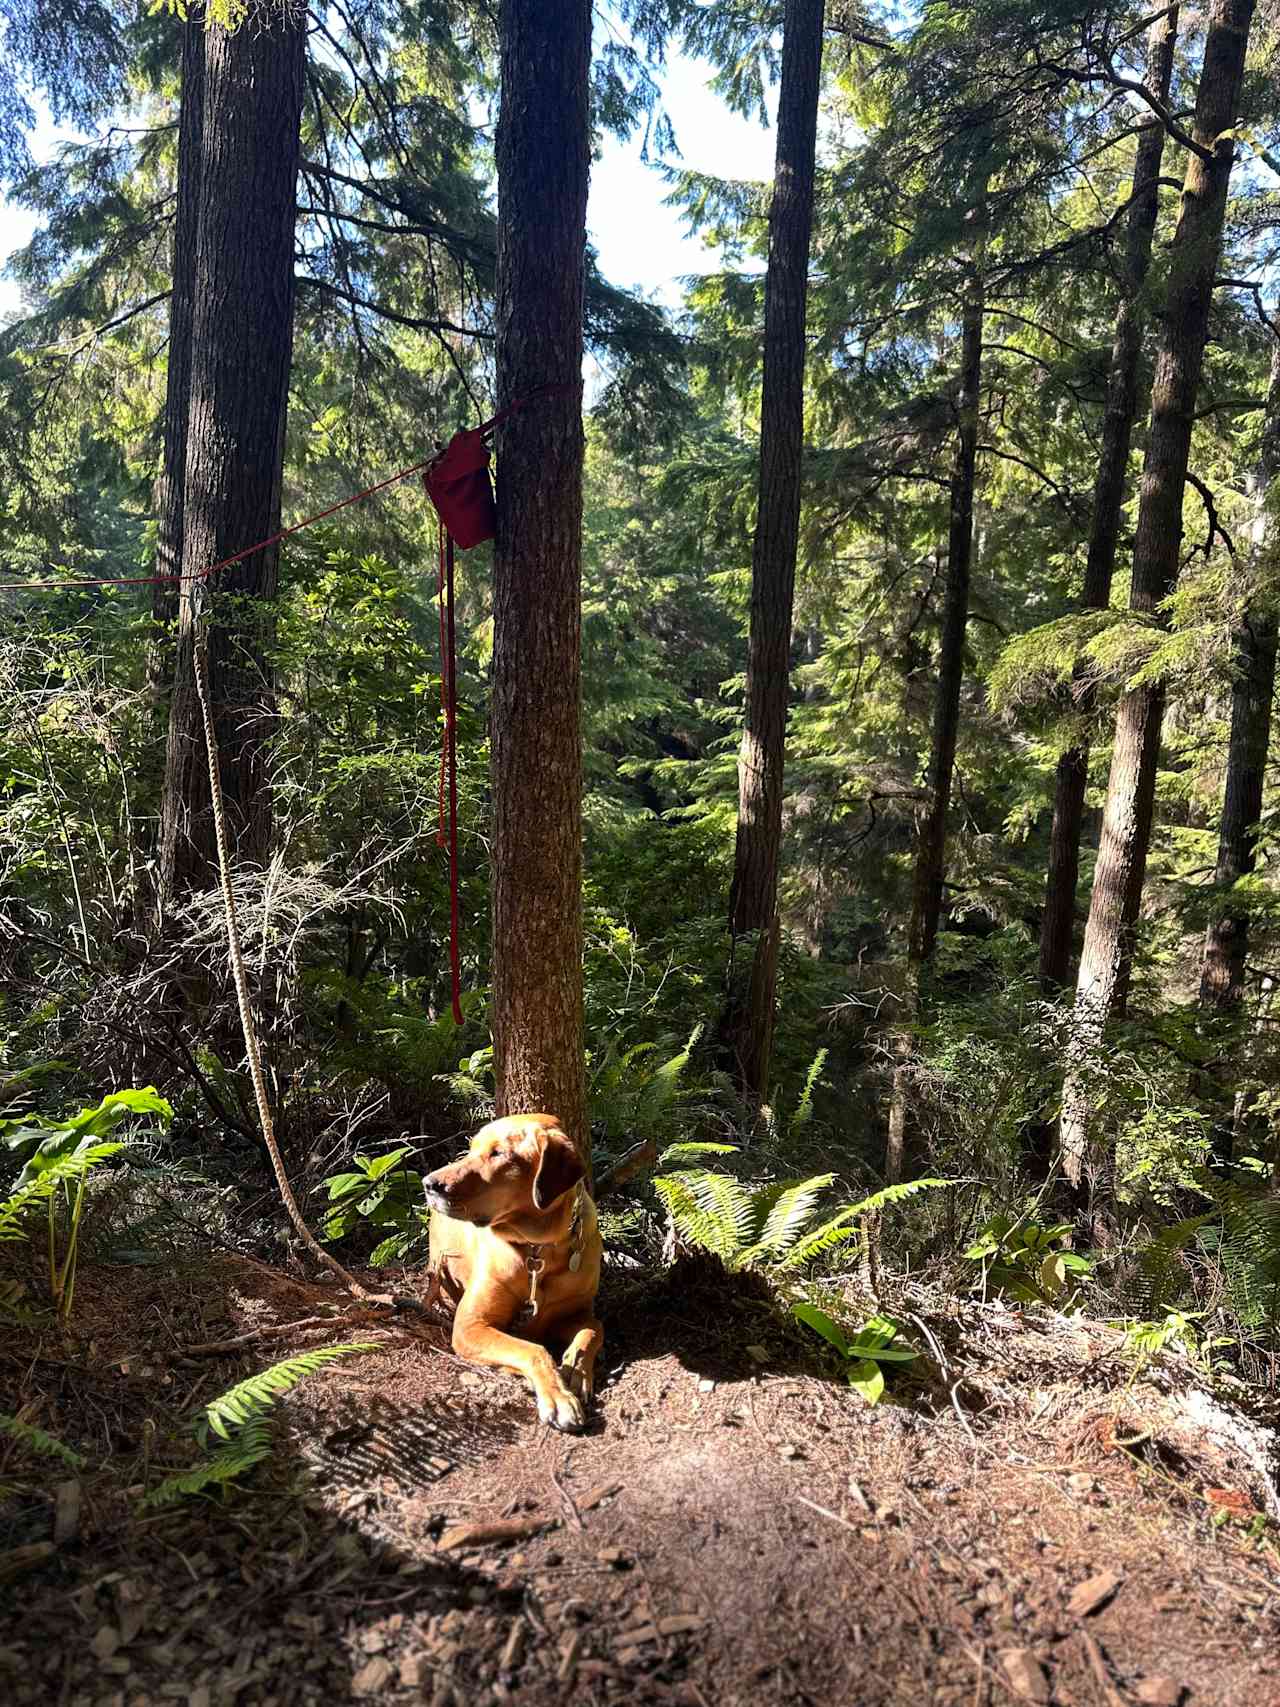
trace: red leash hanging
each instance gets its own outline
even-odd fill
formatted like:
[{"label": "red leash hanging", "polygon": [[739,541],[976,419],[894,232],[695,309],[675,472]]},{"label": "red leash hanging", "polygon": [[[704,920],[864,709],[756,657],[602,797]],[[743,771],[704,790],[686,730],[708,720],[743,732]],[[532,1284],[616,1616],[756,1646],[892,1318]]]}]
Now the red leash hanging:
[{"label": "red leash hanging", "polygon": [[208,580],[223,570],[418,472],[438,516],[438,594],[441,661],[442,738],[437,843],[448,850],[450,899],[450,954],[452,1009],[455,1024],[462,1025],[458,837],[458,795],[456,729],[456,643],[454,609],[454,548],[467,549],[496,535],[496,510],[489,472],[488,438],[495,428],[533,402],[575,390],[571,383],[551,383],[532,388],[474,429],[462,431],[431,458],[406,468],[213,564],[194,573],[104,578],[78,578],[0,583],[2,591],[70,590]]}]

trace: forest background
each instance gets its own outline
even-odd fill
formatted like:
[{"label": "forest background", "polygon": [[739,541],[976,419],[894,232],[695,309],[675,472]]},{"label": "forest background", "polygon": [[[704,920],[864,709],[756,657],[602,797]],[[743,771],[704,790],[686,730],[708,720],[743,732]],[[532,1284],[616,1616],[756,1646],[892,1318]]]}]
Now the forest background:
[{"label": "forest background", "polygon": [[[1276,648],[1280,19],[1270,0],[1148,9],[1065,0],[815,11],[822,51],[807,279],[799,517],[779,838],[776,1014],[752,1072],[737,1037],[772,928],[741,924],[732,893],[762,457],[761,384],[771,185],[691,170],[675,151],[661,92],[669,55],[706,60],[728,110],[758,121],[781,63],[783,8],[631,0],[597,19],[590,99],[596,146],[643,137],[674,205],[720,260],[667,306],[614,287],[589,255],[585,307],[589,383],[582,565],[585,1044],[596,1169],[685,1140],[735,1147],[690,1171],[685,1233],[725,1245],[722,1179],[819,1179],[850,1199],[915,1176],[948,1180],[875,1229],[874,1247],[913,1269],[1033,1251],[1014,1279],[1050,1301],[1063,1297],[1062,1253],[1080,1252],[1098,1301],[1144,1317],[1200,1310],[1265,1370],[1280,1320],[1274,771],[1268,753]],[[12,1128],[127,1086],[156,1085],[174,1111],[147,1167],[239,1195],[225,1222],[269,1238],[255,1121],[210,866],[179,851],[196,784],[172,759],[182,635],[162,590],[130,585],[23,591],[24,582],[142,578],[165,570],[182,193],[178,159],[199,25],[171,14],[49,1],[0,9],[12,74],[0,79],[0,169],[39,227],[9,265],[22,299],[0,337],[0,860],[0,1019]],[[488,547],[458,559],[463,1028],[449,1014],[449,882],[436,834],[441,725],[433,516],[414,482],[290,540],[274,570],[218,593],[236,637],[221,666],[253,728],[234,790],[243,838],[237,879],[280,1143],[313,1215],[357,1152],[434,1166],[491,1106],[489,748],[493,616]],[[288,384],[273,502],[287,520],[334,504],[493,411],[495,31],[483,6],[335,6],[301,24],[292,300],[256,329]],[[608,1228],[620,1248],[651,1252],[679,1202],[633,1179]],[[1162,430],[1179,411],[1188,435],[1187,471],[1144,537],[1141,493],[1160,487]],[[377,1226],[334,1225],[359,1254],[413,1257],[417,1223],[386,1210]],[[54,119],[86,135],[36,166],[24,141],[37,88]],[[197,307],[187,361],[235,353],[243,327]],[[1097,857],[1111,790],[1124,871]],[[1146,744],[1121,797],[1137,718]],[[271,185],[247,177],[239,201],[251,209]],[[1218,198],[1220,231],[1191,226]]]}]

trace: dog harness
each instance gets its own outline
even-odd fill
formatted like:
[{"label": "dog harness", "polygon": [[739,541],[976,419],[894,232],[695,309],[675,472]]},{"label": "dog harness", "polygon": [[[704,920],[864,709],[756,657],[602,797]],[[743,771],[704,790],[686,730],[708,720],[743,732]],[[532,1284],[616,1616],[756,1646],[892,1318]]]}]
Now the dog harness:
[{"label": "dog harness", "polygon": [[[525,1265],[529,1278],[529,1297],[515,1320],[522,1322],[532,1321],[538,1316],[540,1307],[538,1296],[539,1281],[545,1266],[544,1250],[555,1246],[536,1244],[525,1247]],[[583,1214],[583,1192],[580,1184],[575,1190],[573,1209],[569,1233],[570,1253],[567,1266],[570,1273],[577,1273],[581,1267],[582,1257],[581,1245]]]}]

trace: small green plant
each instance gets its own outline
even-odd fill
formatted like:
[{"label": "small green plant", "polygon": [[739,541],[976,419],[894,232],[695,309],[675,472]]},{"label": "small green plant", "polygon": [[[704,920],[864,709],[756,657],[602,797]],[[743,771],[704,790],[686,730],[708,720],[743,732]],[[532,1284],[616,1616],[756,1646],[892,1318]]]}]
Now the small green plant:
[{"label": "small green plant", "polygon": [[1136,1307],[1154,1320],[1177,1309],[1190,1292],[1197,1274],[1212,1276],[1234,1323],[1235,1340],[1271,1350],[1280,1342],[1280,1199],[1259,1179],[1254,1158],[1245,1158],[1226,1180],[1203,1169],[1196,1175],[1194,1188],[1211,1203],[1208,1210],[1184,1218],[1158,1231],[1138,1253]]},{"label": "small green plant", "polygon": [[1125,1328],[1124,1347],[1138,1356],[1140,1369],[1153,1357],[1171,1345],[1180,1345],[1191,1361],[1201,1367],[1208,1375],[1214,1368],[1213,1351],[1234,1343],[1229,1337],[1204,1337],[1194,1324],[1205,1312],[1169,1309],[1161,1321],[1140,1321],[1129,1323]]},{"label": "small green plant", "polygon": [[486,1045],[474,1051],[459,1062],[456,1071],[442,1075],[441,1079],[455,1098],[468,1105],[477,1118],[492,1108],[495,1086],[494,1050],[492,1045]]},{"label": "small green plant", "polygon": [[87,1462],[83,1455],[54,1436],[16,1416],[8,1413],[0,1412],[0,1435],[5,1435],[30,1453],[42,1457],[57,1459],[71,1469],[81,1469]]},{"label": "small green plant", "polygon": [[602,1159],[634,1144],[653,1142],[661,1135],[687,1128],[693,1108],[713,1088],[705,1083],[688,1082],[688,1068],[703,1029],[699,1025],[675,1052],[665,1056],[658,1042],[642,1042],[623,1049],[611,1039],[600,1056],[590,1064],[588,1094],[593,1126],[603,1152]]},{"label": "small green plant", "polygon": [[377,1158],[357,1153],[351,1169],[325,1179],[330,1205],[322,1224],[322,1237],[330,1243],[346,1235],[360,1220],[389,1231],[368,1258],[374,1266],[405,1259],[424,1235],[426,1224],[423,1209],[422,1174],[399,1164],[411,1151],[406,1145]]},{"label": "small green plant", "polygon": [[1093,1270],[1093,1261],[1064,1247],[1073,1230],[1070,1223],[1062,1222],[1044,1226],[1025,1217],[993,1216],[964,1253],[965,1260],[981,1264],[980,1287],[984,1297],[997,1294],[1025,1303],[1044,1303],[1067,1313],[1079,1306],[1079,1282],[1073,1283],[1072,1276],[1086,1277]]},{"label": "small green plant", "polygon": [[[84,1108],[64,1121],[52,1122],[35,1115],[0,1121],[0,1145],[23,1163],[9,1196],[0,1203],[0,1243],[28,1237],[30,1213],[41,1203],[45,1207],[50,1294],[59,1318],[65,1320],[72,1306],[88,1173],[120,1152],[124,1144],[105,1140],[127,1116],[150,1115],[165,1123],[172,1118],[172,1106],[152,1087],[109,1094],[97,1106]],[[57,1208],[60,1202],[65,1209],[66,1229],[61,1254],[58,1249]]]},{"label": "small green plant", "polygon": [[294,1389],[303,1379],[338,1359],[377,1348],[373,1342],[356,1342],[323,1348],[289,1357],[241,1382],[209,1402],[195,1419],[194,1428],[199,1445],[208,1447],[210,1433],[223,1443],[188,1470],[170,1475],[142,1498],[141,1507],[152,1509],[226,1485],[269,1456],[273,1448],[268,1413],[278,1397]]},{"label": "small green plant", "polygon": [[825,1311],[809,1303],[800,1303],[793,1306],[794,1316],[831,1345],[846,1362],[845,1377],[849,1385],[873,1406],[882,1398],[886,1385],[884,1365],[900,1364],[913,1361],[920,1355],[914,1348],[894,1343],[902,1328],[893,1318],[880,1315],[872,1316],[852,1338],[847,1337],[836,1321]]},{"label": "small green plant", "polygon": [[[815,1225],[818,1200],[835,1179],[832,1173],[819,1174],[802,1181],[749,1183],[704,1167],[684,1167],[655,1177],[654,1185],[677,1232],[688,1242],[714,1252],[730,1269],[757,1268],[777,1272],[792,1271],[851,1239],[864,1236],[863,1220],[880,1208],[946,1182],[928,1177],[885,1187]],[[736,1154],[735,1145],[719,1143],[688,1143],[669,1147],[660,1157],[660,1166],[701,1156]]]},{"label": "small green plant", "polygon": [[807,1070],[795,1107],[789,1114],[782,1110],[776,1099],[759,1110],[766,1133],[775,1146],[784,1146],[812,1122],[814,1112],[813,1097],[830,1052],[824,1048],[817,1051]]}]

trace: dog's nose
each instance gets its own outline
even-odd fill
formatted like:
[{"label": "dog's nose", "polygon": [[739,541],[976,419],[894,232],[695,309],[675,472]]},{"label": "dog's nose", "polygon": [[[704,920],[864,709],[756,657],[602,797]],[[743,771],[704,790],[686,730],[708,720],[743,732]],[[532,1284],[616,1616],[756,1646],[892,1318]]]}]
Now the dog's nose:
[{"label": "dog's nose", "polygon": [[450,1196],[450,1182],[442,1176],[443,1171],[425,1176],[423,1183],[424,1193],[427,1199],[441,1205],[448,1203]]}]

